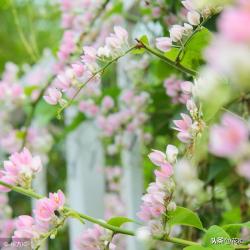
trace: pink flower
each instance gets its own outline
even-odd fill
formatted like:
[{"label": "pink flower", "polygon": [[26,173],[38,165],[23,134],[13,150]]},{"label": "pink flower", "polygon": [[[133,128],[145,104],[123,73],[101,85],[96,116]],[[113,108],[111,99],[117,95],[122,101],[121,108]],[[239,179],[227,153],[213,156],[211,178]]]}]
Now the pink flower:
[{"label": "pink flower", "polygon": [[222,116],[221,125],[215,125],[211,128],[210,135],[210,144],[209,146],[210,152],[218,156],[227,157],[232,157],[238,154],[247,141],[248,140],[249,132],[248,128],[244,121],[237,117],[233,115],[227,113]]},{"label": "pink flower", "polygon": [[56,193],[50,193],[49,195],[49,199],[54,202],[54,207],[56,210],[62,208],[65,202],[65,197],[64,193],[60,190]]},{"label": "pink flower", "polygon": [[239,175],[249,180],[250,182],[250,161],[247,161],[242,163],[237,167],[237,171]]},{"label": "pink flower", "polygon": [[[5,173],[1,172],[0,173],[0,181],[4,182],[10,185],[16,185],[17,180],[16,177],[12,176],[5,175]],[[11,189],[1,185],[0,183],[0,192],[10,192],[11,190]]]},{"label": "pink flower", "polygon": [[10,156],[10,161],[6,161],[4,162],[4,166],[5,170],[10,172],[11,174],[11,171],[15,171],[12,173],[15,174],[16,168],[20,171],[30,170],[32,173],[36,173],[41,171],[42,167],[42,165],[40,157],[37,156],[33,157],[32,156],[30,152],[27,148],[24,148],[22,152],[18,153],[15,153]]},{"label": "pink flower", "polygon": [[140,206],[140,210],[137,214],[138,218],[142,220],[142,221],[146,221],[146,222],[151,220],[152,218],[152,214],[150,208],[146,205],[144,204]]},{"label": "pink flower", "polygon": [[36,231],[34,229],[35,224],[35,220],[30,216],[23,215],[18,217],[15,224],[16,224],[16,229],[14,233],[13,239],[27,238],[30,239],[34,238],[38,235]]},{"label": "pink flower", "polygon": [[105,96],[103,99],[103,100],[101,105],[104,110],[107,111],[113,108],[114,106],[114,102],[113,98],[109,96]]},{"label": "pink flower", "polygon": [[3,238],[8,238],[12,236],[15,229],[15,223],[14,219],[8,219],[1,222],[1,224],[2,229],[3,229],[1,233],[0,231],[0,237]]},{"label": "pink flower", "polygon": [[15,225],[16,223],[16,229],[18,229],[31,228],[35,222],[35,219],[34,221],[33,217],[26,215],[21,215],[23,216],[19,216],[18,219],[17,218]]},{"label": "pink flower", "polygon": [[181,85],[181,89],[185,94],[190,95],[192,94],[193,86],[192,82],[186,81],[184,82],[183,82],[179,85]]},{"label": "pink flower", "polygon": [[192,125],[192,120],[190,116],[186,114],[183,113],[181,114],[182,120],[175,120],[173,121],[176,127],[173,128],[178,131],[180,132],[177,135],[177,136],[181,142],[188,143],[191,141],[192,137],[191,131]]},{"label": "pink flower", "polygon": [[238,42],[249,43],[250,41],[250,29],[246,28],[250,26],[250,8],[247,8],[240,7],[236,8],[229,8],[224,10],[221,15],[218,24],[219,30],[222,34],[224,36],[228,39],[234,42]]},{"label": "pink flower", "polygon": [[61,100],[62,96],[62,94],[58,89],[54,88],[49,88],[47,92],[48,92],[47,95],[44,96],[44,99],[48,104],[53,105],[57,105],[60,100]]},{"label": "pink flower", "polygon": [[82,57],[82,61],[87,64],[91,64],[96,62],[96,58],[97,52],[95,48],[90,46],[85,46],[84,48],[83,46],[84,55]]},{"label": "pink flower", "polygon": [[[104,249],[106,248],[106,244],[111,240],[111,238],[107,231],[106,231],[98,225],[94,225],[94,227],[83,232],[81,236],[77,239],[76,243],[77,249],[82,250],[91,250]],[[115,245],[111,242],[109,246],[109,247],[111,250],[115,249]]]},{"label": "pink flower", "polygon": [[178,80],[175,76],[171,76],[171,77],[166,79],[164,82],[164,86],[166,89],[166,91],[167,95],[171,97],[173,103],[181,103],[186,104],[187,100],[191,98],[192,91],[193,85],[191,82],[187,81],[183,82],[179,79]]},{"label": "pink flower", "polygon": [[162,165],[160,170],[155,170],[155,175],[161,183],[162,182],[163,182],[167,180],[173,173],[173,167],[168,163],[166,163]]},{"label": "pink flower", "polygon": [[[24,150],[23,151],[19,153],[15,153],[10,156],[8,161],[4,161],[4,169],[0,174],[0,178],[2,181],[12,185],[18,185],[25,187],[29,187],[31,183],[32,179],[33,176],[37,173],[41,171],[42,167],[41,161],[40,157],[37,156],[33,157],[32,156],[28,149],[24,148]],[[8,192],[9,191],[8,187],[7,190],[5,187],[1,187],[2,191]]]},{"label": "pink flower", "polygon": [[86,116],[90,117],[94,117],[98,114],[99,110],[99,107],[91,100],[87,100],[85,101],[81,101],[79,104],[79,110],[85,114]]},{"label": "pink flower", "polygon": [[52,200],[47,198],[43,198],[37,201],[35,210],[33,211],[35,216],[36,221],[45,223],[49,223],[55,215],[54,212],[56,209],[54,200]]},{"label": "pink flower", "polygon": [[148,156],[152,163],[156,165],[156,166],[160,166],[165,163],[166,163],[166,155],[162,152],[157,150],[153,150]]},{"label": "pink flower", "polygon": [[164,52],[166,52],[170,50],[172,45],[172,42],[170,38],[168,37],[158,37],[160,38],[156,38],[156,47],[160,50]]},{"label": "pink flower", "polygon": [[134,92],[131,90],[124,90],[121,95],[120,98],[121,100],[127,104],[128,104],[133,100],[134,96]]},{"label": "pink flower", "polygon": [[190,11],[194,10],[195,8],[194,4],[192,0],[183,0],[185,1],[181,1],[181,2],[186,9]]},{"label": "pink flower", "polygon": [[128,37],[128,33],[125,29],[120,26],[115,26],[114,28],[114,32],[117,37],[124,42],[127,43]]}]

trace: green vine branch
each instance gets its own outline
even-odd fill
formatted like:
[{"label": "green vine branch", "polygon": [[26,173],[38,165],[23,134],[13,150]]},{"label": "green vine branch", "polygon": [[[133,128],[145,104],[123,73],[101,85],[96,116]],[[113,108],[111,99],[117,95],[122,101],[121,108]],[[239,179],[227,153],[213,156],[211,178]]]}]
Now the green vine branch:
[{"label": "green vine branch", "polygon": [[167,57],[166,56],[155,49],[151,47],[142,41],[137,39],[138,45],[140,48],[144,48],[146,50],[150,53],[158,57],[165,62],[171,66],[179,71],[183,72],[184,73],[192,76],[196,76],[197,72],[182,65],[178,62],[172,60]]},{"label": "green vine branch", "polygon": [[186,47],[192,39],[196,33],[197,33],[202,29],[204,24],[210,19],[208,18],[206,19],[205,19],[196,27],[195,28],[191,34],[190,34],[182,45],[176,57],[175,61],[176,63],[180,63],[181,59],[182,61],[181,55],[185,53],[185,49]]},{"label": "green vine branch", "polygon": [[92,74],[85,82],[80,85],[76,92],[70,100],[63,106],[58,110],[58,114],[57,114],[59,119],[61,118],[61,114],[64,110],[70,106],[79,94],[84,87],[92,80],[99,75],[104,73],[105,70],[111,65],[116,62],[121,58],[128,54],[139,46],[135,45],[130,48],[122,54],[114,58],[110,61],[107,63],[102,67]]},{"label": "green vine branch", "polygon": [[[106,221],[89,216],[79,212],[69,207],[66,206],[63,208],[65,213],[66,212],[68,216],[79,220],[82,224],[84,220],[85,220],[101,226],[102,227],[112,231],[115,234],[121,234],[130,236],[134,236],[137,234],[133,231],[129,230],[109,224]],[[1,185],[14,191],[18,193],[34,199],[40,199],[44,197],[40,195],[35,192],[31,189],[25,189],[21,187],[11,185],[0,180],[0,185]],[[195,242],[178,238],[166,236],[164,237],[154,237],[155,241],[156,240],[173,243],[184,246],[199,246],[200,244]],[[234,247],[236,249],[249,249],[249,247],[247,246],[242,245]]]}]

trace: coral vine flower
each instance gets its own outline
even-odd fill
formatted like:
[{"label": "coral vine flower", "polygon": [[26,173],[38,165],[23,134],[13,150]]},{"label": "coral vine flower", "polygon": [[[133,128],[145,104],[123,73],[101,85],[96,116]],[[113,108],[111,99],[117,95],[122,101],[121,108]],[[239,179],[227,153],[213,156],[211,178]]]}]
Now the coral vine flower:
[{"label": "coral vine flower", "polygon": [[250,42],[250,29],[245,28],[250,26],[250,10],[249,5],[244,5],[244,3],[241,4],[243,5],[237,8],[229,8],[223,11],[218,23],[219,30],[223,36],[224,36],[228,39],[234,42],[239,42],[246,43]]},{"label": "coral vine flower", "polygon": [[232,157],[237,155],[244,146],[248,139],[249,134],[249,130],[245,122],[239,118],[233,115],[227,113],[222,116],[221,125],[216,125],[212,126],[210,133],[210,147],[209,145],[210,152],[218,156],[227,157]]},{"label": "coral vine flower", "polygon": [[110,244],[109,242],[111,238],[111,232],[109,232],[106,230],[105,230],[98,225],[94,225],[94,227],[86,230],[82,234],[77,240],[76,243],[77,249],[82,250],[89,250],[106,249],[108,242],[109,244],[109,249],[113,250],[117,247],[111,242]]},{"label": "coral vine flower", "polygon": [[19,216],[16,222],[16,230],[14,233],[13,239],[24,238],[28,238],[34,240],[34,241],[40,238],[47,232],[52,228],[56,226],[58,222],[58,218],[54,212],[63,208],[65,201],[65,197],[62,191],[59,190],[57,193],[50,193],[48,198],[46,197],[38,200],[36,204],[35,208],[33,212],[34,214],[34,218],[30,216],[25,215]]},{"label": "coral vine flower", "polygon": [[177,135],[177,136],[181,142],[188,143],[191,141],[192,137],[192,132],[191,134],[192,126],[192,120],[190,116],[186,114],[183,113],[181,114],[182,120],[175,120],[173,121],[176,127],[173,128],[178,131],[180,132]]},{"label": "coral vine flower", "polygon": [[[39,156],[32,157],[32,156],[28,149],[24,148],[24,150],[23,151],[19,153],[15,153],[11,155],[8,161],[4,161],[4,168],[5,169],[0,172],[0,180],[9,184],[14,185],[19,185],[26,188],[29,188],[31,184],[32,179],[36,173],[40,172],[42,168],[41,160]],[[0,190],[6,192],[10,191],[9,189],[4,187],[0,187]]]},{"label": "coral vine flower", "polygon": [[44,96],[44,100],[49,104],[53,105],[57,105],[61,98],[62,98],[62,94],[58,89],[54,88],[52,88],[52,87],[48,89],[47,93],[48,94]]}]

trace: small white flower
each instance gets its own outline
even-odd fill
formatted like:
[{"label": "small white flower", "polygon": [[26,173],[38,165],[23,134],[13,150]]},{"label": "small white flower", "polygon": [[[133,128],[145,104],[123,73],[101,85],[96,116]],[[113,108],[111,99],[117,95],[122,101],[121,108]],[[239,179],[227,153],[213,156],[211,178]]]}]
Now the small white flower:
[{"label": "small white flower", "polygon": [[196,26],[200,24],[200,18],[201,18],[199,13],[195,11],[189,11],[187,15],[188,22],[193,25]]},{"label": "small white flower", "polygon": [[177,154],[178,156],[178,151],[177,147],[176,147],[173,145],[169,144],[166,149],[166,153],[167,159],[169,163],[173,163],[176,162]]},{"label": "small white flower", "polygon": [[174,25],[170,28],[169,33],[170,31],[170,37],[172,41],[177,42],[181,40],[184,34],[185,30],[185,28],[179,25]]},{"label": "small white flower", "polygon": [[167,211],[171,211],[169,212],[174,211],[175,211],[177,206],[176,207],[176,203],[171,201],[168,205],[167,207]]},{"label": "small white flower", "polygon": [[97,55],[100,57],[108,57],[106,58],[110,57],[111,53],[111,52],[109,48],[105,46],[106,47],[100,47],[97,52]]}]

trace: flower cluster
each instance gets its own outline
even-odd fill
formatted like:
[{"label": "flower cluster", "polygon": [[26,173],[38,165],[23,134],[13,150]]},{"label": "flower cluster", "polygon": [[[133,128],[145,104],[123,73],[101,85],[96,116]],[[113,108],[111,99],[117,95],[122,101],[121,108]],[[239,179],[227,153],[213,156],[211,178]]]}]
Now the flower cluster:
[{"label": "flower cluster", "polygon": [[177,155],[178,151],[176,147],[172,145],[168,145],[166,150],[166,154],[160,151],[154,150],[149,155],[150,160],[157,166],[160,167],[160,170],[155,170],[156,181],[150,184],[147,190],[147,193],[142,197],[143,203],[140,210],[137,215],[142,220],[147,222],[150,229],[152,235],[160,235],[164,233],[166,229],[166,213],[169,211],[174,211],[176,208],[176,204],[172,200],[173,193],[175,184],[171,177],[173,174],[173,169],[172,165],[176,160]]},{"label": "flower cluster", "polygon": [[105,60],[109,59],[110,60],[123,54],[127,50],[128,46],[128,35],[126,30],[119,26],[114,26],[114,33],[110,34],[105,40],[105,46],[98,49],[94,47],[90,46],[83,46],[83,54],[80,61],[73,63],[71,68],[69,68],[60,73],[57,78],[49,89],[44,97],[45,101],[52,105],[55,105],[59,103],[63,106],[67,100],[62,99],[62,93],[66,93],[69,98],[73,98],[75,93],[77,92],[82,83],[88,82],[88,85],[95,86],[93,92],[96,93],[100,80],[101,67],[99,61]]},{"label": "flower cluster", "polygon": [[226,113],[222,116],[220,125],[213,125],[210,131],[210,152],[217,156],[224,157],[237,160],[240,163],[238,167],[238,173],[242,176],[250,180],[250,160],[248,156],[250,147],[248,138],[250,133],[248,125],[244,120],[238,116]]},{"label": "flower cluster", "polygon": [[39,242],[44,238],[51,236],[52,235],[46,235],[51,229],[55,228],[60,225],[63,224],[64,218],[61,218],[60,213],[63,208],[65,201],[65,197],[62,191],[59,190],[57,193],[50,193],[49,198],[45,197],[37,201],[36,206],[33,212],[35,217],[33,217],[26,215],[19,216],[16,221],[16,229],[14,233],[13,239],[27,238],[32,240],[33,245],[35,246],[39,245]]},{"label": "flower cluster", "polygon": [[184,81],[176,78],[176,76],[172,76],[164,80],[164,86],[166,89],[166,91],[167,95],[171,97],[173,103],[181,103],[186,104],[187,102],[191,97],[192,93],[192,89],[193,85],[192,83],[188,81]]},{"label": "flower cluster", "polygon": [[[11,155],[8,161],[4,161],[4,168],[0,173],[0,180],[11,185],[17,185],[26,188],[30,188],[32,180],[37,173],[41,171],[42,167],[41,161],[40,157],[37,156],[33,157],[32,156],[28,149],[24,148],[24,150],[20,153],[15,153]],[[11,189],[1,186],[0,188],[2,192],[9,192],[10,190]]]},{"label": "flower cluster", "polygon": [[221,6],[220,5],[206,4],[206,6],[201,6],[199,2],[195,0],[186,0],[181,2],[186,9],[187,11],[186,17],[187,21],[183,25],[175,24],[169,29],[170,37],[160,37],[156,39],[156,47],[160,50],[164,52],[165,52],[169,51],[172,47],[173,45],[178,46],[182,44],[192,33],[194,29],[207,19],[214,14],[219,12],[221,10]]},{"label": "flower cluster", "polygon": [[[222,86],[230,84],[234,89],[234,94],[241,91],[249,90],[249,75],[250,65],[249,60],[250,54],[249,43],[250,31],[243,28],[250,24],[250,14],[248,1],[237,0],[235,5],[225,8],[218,19],[218,31],[209,47],[205,51],[205,58],[207,63],[203,70],[201,71],[198,91],[198,95],[206,100],[210,98],[211,94],[215,93],[215,89],[219,89]],[[209,80],[209,84],[205,83]]]},{"label": "flower cluster", "polygon": [[[144,133],[142,129],[143,124],[147,121],[148,117],[144,111],[149,100],[149,96],[147,92],[142,92],[137,94],[132,90],[123,90],[119,98],[120,100],[120,106],[118,112],[112,112],[101,114],[97,116],[97,126],[101,129],[103,137],[113,138],[113,143],[109,145],[108,149],[108,153],[111,155],[116,154],[121,147],[129,147],[128,143],[125,139],[126,133],[134,133],[143,140],[148,138],[147,133]],[[106,109],[102,106],[101,110]]]},{"label": "flower cluster", "polygon": [[76,243],[77,249],[82,250],[96,250],[98,249],[103,250],[108,248],[109,249],[114,249],[117,247],[111,242],[112,240],[112,232],[104,229],[102,228],[98,225],[94,225],[94,227],[92,228],[90,228],[83,232],[81,236],[77,239]]},{"label": "flower cluster", "polygon": [[[173,129],[177,130],[178,132],[177,136],[179,140],[183,142],[188,144],[192,143],[195,138],[199,135],[204,128],[205,125],[202,119],[200,119],[200,117],[195,116],[195,120],[192,116],[192,119],[189,115],[182,113],[181,114],[182,119],[180,120],[174,120],[173,122],[175,126]],[[192,113],[192,110],[198,110],[192,101],[191,99],[189,103],[188,101],[189,108],[191,108],[192,109],[190,113]]]}]

